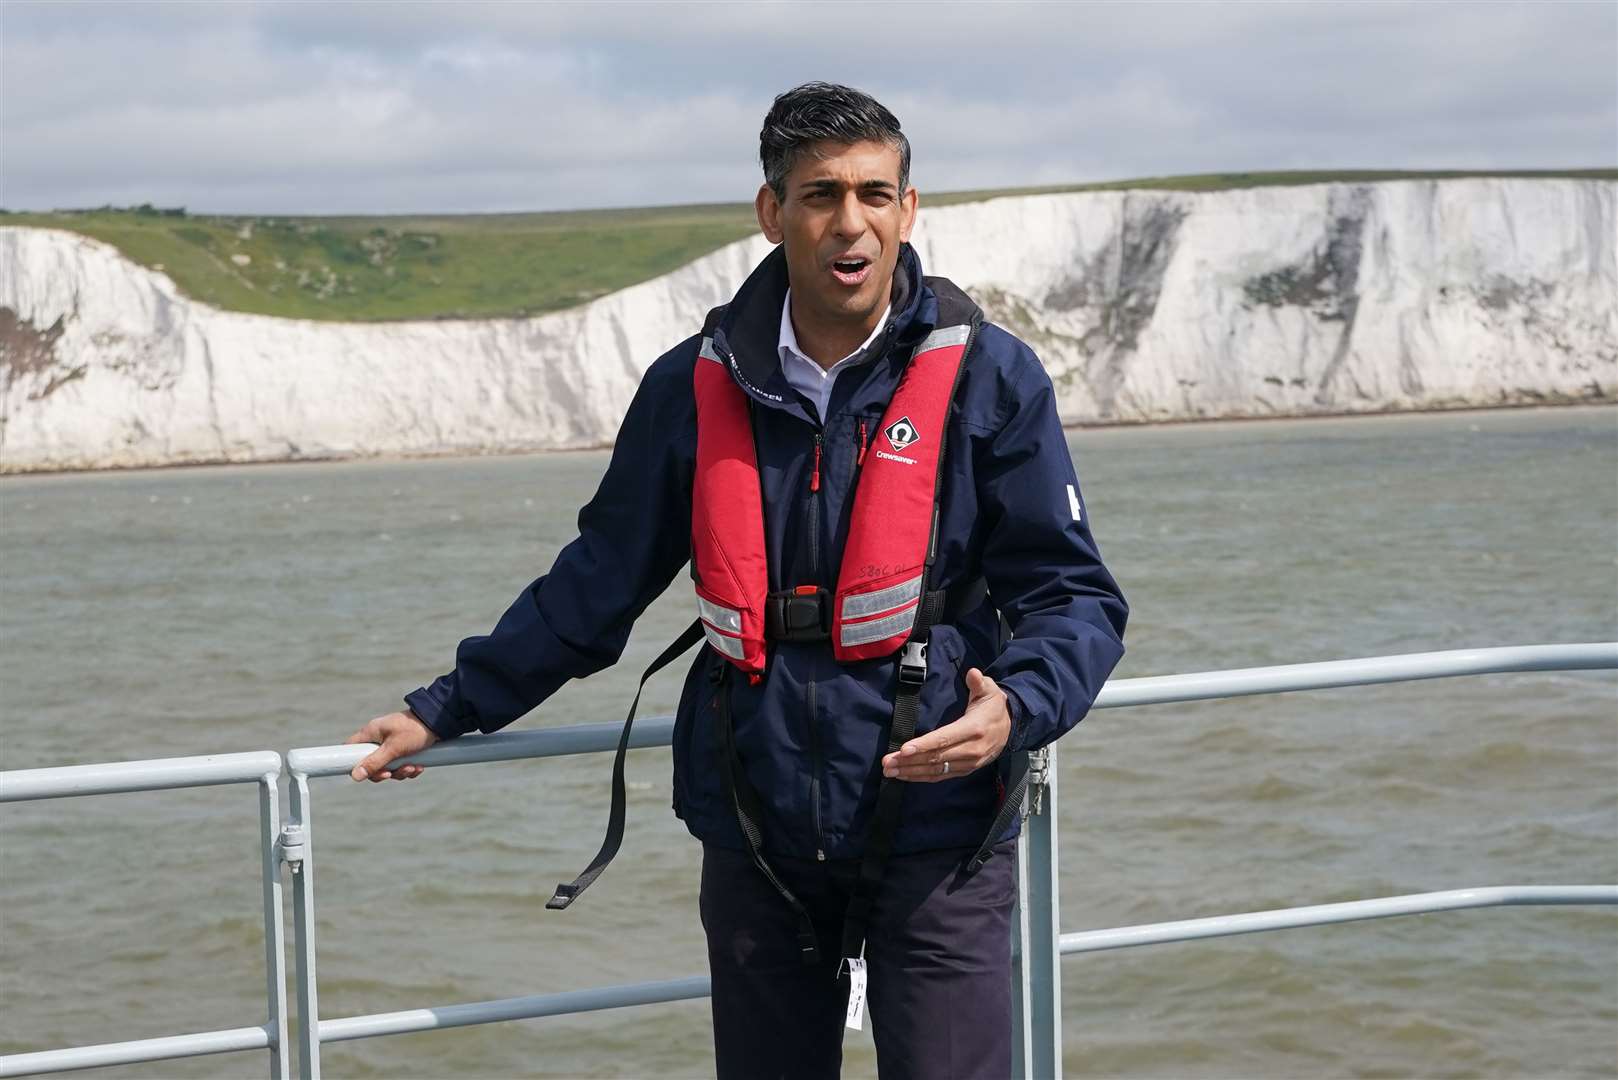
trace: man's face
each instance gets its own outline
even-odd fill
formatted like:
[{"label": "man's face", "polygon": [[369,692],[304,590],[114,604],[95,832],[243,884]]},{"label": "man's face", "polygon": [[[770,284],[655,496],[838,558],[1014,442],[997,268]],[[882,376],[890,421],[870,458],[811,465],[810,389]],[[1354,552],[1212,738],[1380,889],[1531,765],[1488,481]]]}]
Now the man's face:
[{"label": "man's face", "polygon": [[878,141],[849,144],[821,142],[802,154],[787,178],[784,202],[765,184],[755,200],[760,225],[769,241],[784,244],[796,315],[872,328],[886,306],[901,243],[908,240],[917,214],[917,189],[898,190],[899,150]]}]

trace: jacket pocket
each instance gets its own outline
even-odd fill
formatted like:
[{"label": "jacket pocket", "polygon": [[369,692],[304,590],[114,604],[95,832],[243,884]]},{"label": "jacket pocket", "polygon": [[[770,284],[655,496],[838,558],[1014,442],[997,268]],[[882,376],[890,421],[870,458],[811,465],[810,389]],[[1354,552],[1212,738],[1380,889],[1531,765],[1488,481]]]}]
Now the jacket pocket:
[{"label": "jacket pocket", "polygon": [[715,697],[718,690],[709,677],[714,665],[725,663],[704,646],[702,662],[693,667],[684,686],[672,741],[673,809],[698,834],[711,833],[726,806],[716,730]]}]

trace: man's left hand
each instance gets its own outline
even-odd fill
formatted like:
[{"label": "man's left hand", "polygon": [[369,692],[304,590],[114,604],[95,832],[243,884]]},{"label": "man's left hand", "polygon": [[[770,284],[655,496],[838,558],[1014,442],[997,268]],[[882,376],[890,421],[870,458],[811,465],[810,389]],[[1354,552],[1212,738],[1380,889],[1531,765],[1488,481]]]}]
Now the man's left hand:
[{"label": "man's left hand", "polygon": [[897,752],[886,755],[882,761],[884,775],[908,781],[933,782],[965,776],[999,757],[1010,735],[1011,721],[1006,695],[993,680],[973,667],[965,674],[970,699],[961,718],[905,743]]}]

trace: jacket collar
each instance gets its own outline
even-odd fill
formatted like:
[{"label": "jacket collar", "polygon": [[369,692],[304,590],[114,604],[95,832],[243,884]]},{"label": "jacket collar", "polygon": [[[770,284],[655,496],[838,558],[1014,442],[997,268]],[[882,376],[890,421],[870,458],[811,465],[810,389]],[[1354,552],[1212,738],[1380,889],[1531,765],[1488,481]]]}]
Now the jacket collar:
[{"label": "jacket collar", "polygon": [[[781,372],[778,348],[781,313],[789,281],[783,248],[778,245],[765,257],[737,291],[712,335],[716,350],[725,361],[737,383],[756,401],[800,416],[809,423],[818,423]],[[909,243],[903,243],[895,270],[889,323],[883,334],[893,340],[872,344],[884,356],[873,367],[902,367],[912,345],[929,333],[937,319],[937,302],[924,281],[919,257]]]}]

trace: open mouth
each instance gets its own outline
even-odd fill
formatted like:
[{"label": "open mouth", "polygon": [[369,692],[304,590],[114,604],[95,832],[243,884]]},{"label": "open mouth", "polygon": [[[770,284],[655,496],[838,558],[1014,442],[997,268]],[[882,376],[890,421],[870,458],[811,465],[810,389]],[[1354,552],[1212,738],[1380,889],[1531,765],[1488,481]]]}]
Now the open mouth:
[{"label": "open mouth", "polygon": [[835,260],[831,263],[831,273],[840,283],[851,286],[862,284],[868,277],[872,269],[872,261],[862,257],[849,257]]}]

